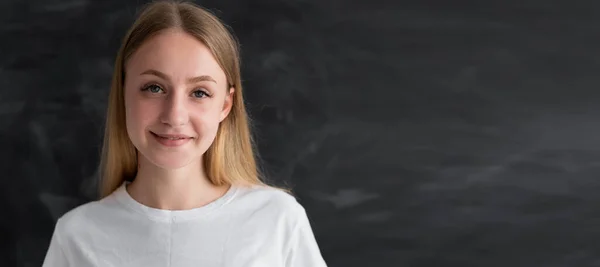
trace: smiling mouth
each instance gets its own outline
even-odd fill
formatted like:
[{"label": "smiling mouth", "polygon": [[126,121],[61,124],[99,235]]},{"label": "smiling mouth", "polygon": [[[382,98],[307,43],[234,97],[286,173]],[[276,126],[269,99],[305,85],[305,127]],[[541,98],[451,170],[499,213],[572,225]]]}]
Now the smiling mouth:
[{"label": "smiling mouth", "polygon": [[182,136],[166,136],[157,134],[153,132],[149,132],[153,135],[158,138],[164,139],[167,140],[178,140],[189,139],[193,139],[192,137]]}]

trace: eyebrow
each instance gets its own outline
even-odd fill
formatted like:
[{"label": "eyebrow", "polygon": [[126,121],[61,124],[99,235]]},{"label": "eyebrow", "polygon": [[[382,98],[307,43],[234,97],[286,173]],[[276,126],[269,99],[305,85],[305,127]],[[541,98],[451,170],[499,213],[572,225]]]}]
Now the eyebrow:
[{"label": "eyebrow", "polygon": [[[140,75],[153,75],[161,78],[165,80],[170,81],[169,76],[159,71],[153,69],[149,69],[141,73]],[[207,75],[202,75],[200,76],[199,76],[188,79],[189,84],[202,82],[204,81],[208,81],[212,82],[217,83],[211,76]]]}]

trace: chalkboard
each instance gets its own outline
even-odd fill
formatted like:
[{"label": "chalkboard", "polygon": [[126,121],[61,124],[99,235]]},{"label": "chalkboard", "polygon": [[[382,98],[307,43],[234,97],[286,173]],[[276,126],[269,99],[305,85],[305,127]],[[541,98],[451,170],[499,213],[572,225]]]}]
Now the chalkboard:
[{"label": "chalkboard", "polygon": [[[290,186],[307,211],[324,257],[330,266],[600,266],[600,193],[600,130],[599,121],[600,78],[600,2],[588,0],[560,1],[525,0],[515,1],[314,1],[215,1],[197,1],[213,11],[229,25],[241,41],[244,88],[264,168],[273,183]],[[56,219],[70,209],[94,199],[103,120],[113,62],[118,46],[137,9],[147,1],[27,1],[5,0],[0,3],[0,77],[1,159],[0,200],[5,210],[0,219],[0,266],[41,266]]]}]

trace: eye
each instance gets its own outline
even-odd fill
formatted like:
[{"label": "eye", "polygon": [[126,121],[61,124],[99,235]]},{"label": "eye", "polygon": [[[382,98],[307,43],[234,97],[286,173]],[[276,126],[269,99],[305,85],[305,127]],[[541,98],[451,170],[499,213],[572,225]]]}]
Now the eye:
[{"label": "eye", "polygon": [[159,91],[164,91],[159,85],[155,84],[149,84],[151,85],[144,86],[142,89],[142,91],[148,91],[154,94],[161,92]]},{"label": "eye", "polygon": [[197,90],[193,92],[193,96],[199,98],[207,97],[209,96],[205,91],[199,90]]}]

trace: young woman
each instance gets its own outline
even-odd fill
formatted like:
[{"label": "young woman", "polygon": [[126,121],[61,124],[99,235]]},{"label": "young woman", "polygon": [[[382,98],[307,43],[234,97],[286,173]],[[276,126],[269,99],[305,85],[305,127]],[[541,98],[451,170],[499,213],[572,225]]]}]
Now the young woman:
[{"label": "young woman", "polygon": [[305,266],[315,267],[326,266],[316,242],[305,210],[291,195],[261,182],[253,154],[253,147],[243,100],[239,61],[238,44],[219,19],[204,9],[191,3],[159,1],[147,5],[128,32],[117,56],[109,99],[101,165],[101,199],[80,206],[63,215],[57,222],[43,266],[142,266],[146,267],[185,266]]}]

